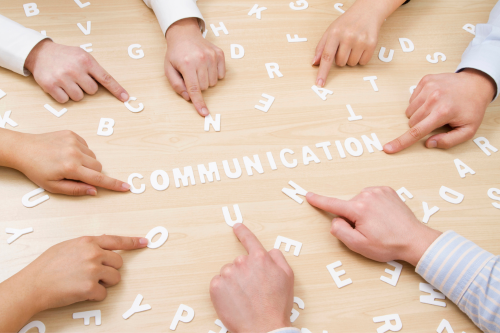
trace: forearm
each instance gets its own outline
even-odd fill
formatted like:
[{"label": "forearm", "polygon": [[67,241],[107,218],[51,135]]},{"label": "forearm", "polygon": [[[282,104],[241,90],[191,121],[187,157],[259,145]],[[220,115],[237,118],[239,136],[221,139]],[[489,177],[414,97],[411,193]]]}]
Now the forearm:
[{"label": "forearm", "polygon": [[20,137],[24,135],[24,134],[6,129],[0,128],[0,166],[12,168],[17,169],[17,165],[15,156],[17,156],[15,152],[19,153],[16,148],[20,140]]},{"label": "forearm", "polygon": [[377,16],[380,20],[380,25],[387,18],[406,1],[404,0],[381,0],[377,1],[369,0],[357,0],[351,8],[356,8],[370,13]]}]

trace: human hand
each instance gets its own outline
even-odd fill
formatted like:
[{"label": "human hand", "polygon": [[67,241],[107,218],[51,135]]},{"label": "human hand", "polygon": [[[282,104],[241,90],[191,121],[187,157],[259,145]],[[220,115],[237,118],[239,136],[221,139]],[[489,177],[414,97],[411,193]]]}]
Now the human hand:
[{"label": "human hand", "polygon": [[84,96],[84,92],[91,95],[95,94],[98,90],[98,82],[102,85],[114,95],[118,99],[123,102],[127,101],[129,96],[123,87],[108,73],[104,70],[90,54],[79,47],[75,47],[58,44],[46,39],[37,44],[31,51],[25,62],[25,68],[31,72],[35,80],[45,92],[51,95],[58,103],[66,103],[70,98],[75,101],[80,101]]},{"label": "human hand", "polygon": [[489,75],[474,69],[466,69],[459,73],[449,73],[425,76],[418,84],[410,99],[410,104],[406,111],[406,116],[410,119],[408,123],[411,129],[396,139],[384,145],[384,152],[389,153],[396,153],[414,144],[434,130],[447,124],[452,127],[451,131],[434,135],[428,138],[425,144],[427,148],[442,148],[447,149],[466,141],[472,138],[481,124],[487,107],[495,95],[496,85]]},{"label": "human hand", "polygon": [[147,246],[148,242],[146,238],[103,235],[95,237],[86,236],[62,242],[51,247],[25,268],[15,275],[0,284],[0,332],[17,332],[28,319],[37,313],[48,309],[66,306],[81,301],[103,301],[107,295],[106,288],[116,285],[121,279],[119,271],[123,264],[123,258],[113,250],[130,250],[143,248]]},{"label": "human hand", "polygon": [[341,218],[333,218],[330,233],[344,243],[351,250],[375,261],[386,262],[394,260],[403,260],[415,266],[427,249],[439,236],[441,232],[430,228],[418,221],[414,214],[402,201],[394,190],[389,187],[372,187],[363,189],[361,193],[348,201],[318,195],[310,192],[306,196],[308,202],[318,208],[339,216],[347,218],[349,222]]},{"label": "human hand", "polygon": [[277,329],[290,326],[290,318],[293,305],[293,296],[294,274],[280,250],[274,249],[267,252],[257,238],[245,225],[238,223],[233,226],[234,232],[249,254],[248,256],[238,256],[233,263],[224,265],[221,269],[220,274],[213,278],[210,285],[210,291],[211,299],[218,316],[229,331],[235,333],[265,333]]},{"label": "human hand", "polygon": [[225,75],[225,60],[223,51],[219,48],[203,38],[196,18],[187,18],[176,22],[170,26],[166,33],[167,47],[167,52],[165,58],[165,74],[174,90],[187,101],[191,100],[196,109],[201,116],[205,116],[209,115],[208,109],[203,99],[201,92],[217,84],[218,80],[223,79]]},{"label": "human hand", "polygon": [[[11,150],[9,162],[4,165],[20,171],[36,184],[49,192],[76,196],[83,195],[97,195],[96,186],[116,191],[124,192],[130,189],[130,184],[109,177],[101,173],[102,169],[101,163],[97,161],[96,156],[89,148],[85,140],[71,131],[61,131],[35,135],[9,131],[9,136],[3,143]],[[7,134],[4,129],[1,134]]]}]

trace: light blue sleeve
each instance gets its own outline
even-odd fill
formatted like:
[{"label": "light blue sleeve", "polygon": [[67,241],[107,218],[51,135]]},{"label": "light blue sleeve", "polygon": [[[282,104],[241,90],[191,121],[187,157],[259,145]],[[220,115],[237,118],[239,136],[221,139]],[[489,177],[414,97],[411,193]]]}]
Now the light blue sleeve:
[{"label": "light blue sleeve", "polygon": [[461,62],[457,68],[457,72],[467,68],[477,69],[487,74],[495,81],[497,90],[496,99],[500,93],[500,0],[492,10],[489,17],[488,23],[484,24],[476,24],[475,37],[471,42],[463,54]]},{"label": "light blue sleeve", "polygon": [[416,268],[416,272],[432,285],[438,289],[459,307],[482,330],[487,333],[500,332],[500,256],[496,256],[484,250],[471,241],[452,231],[447,231],[432,244],[421,259]]},{"label": "light blue sleeve", "polygon": [[282,328],[268,333],[301,333],[301,330],[297,328],[289,327],[285,328]]}]

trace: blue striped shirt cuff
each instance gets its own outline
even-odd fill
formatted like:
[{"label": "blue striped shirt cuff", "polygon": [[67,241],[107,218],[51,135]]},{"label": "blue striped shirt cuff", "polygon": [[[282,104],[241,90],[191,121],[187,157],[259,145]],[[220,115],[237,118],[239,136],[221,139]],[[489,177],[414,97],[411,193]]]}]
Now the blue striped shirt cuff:
[{"label": "blue striped shirt cuff", "polygon": [[301,330],[297,328],[289,327],[285,328],[283,328],[275,330],[268,333],[301,333]]}]

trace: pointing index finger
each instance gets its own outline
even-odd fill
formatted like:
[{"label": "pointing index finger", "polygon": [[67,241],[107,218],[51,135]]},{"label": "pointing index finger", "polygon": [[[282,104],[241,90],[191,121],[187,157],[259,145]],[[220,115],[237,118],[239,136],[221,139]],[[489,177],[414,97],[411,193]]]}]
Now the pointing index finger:
[{"label": "pointing index finger", "polygon": [[129,98],[129,96],[125,89],[108,73],[99,65],[95,59],[93,59],[92,65],[88,73],[97,81],[109,91],[118,99],[123,102],[126,102]]},{"label": "pointing index finger", "polygon": [[148,239],[141,237],[129,237],[108,235],[94,236],[94,240],[98,246],[105,250],[111,250],[109,251],[118,250],[130,250],[142,248],[146,247],[148,243]]},{"label": "pointing index finger", "polygon": [[233,226],[233,230],[235,234],[249,254],[250,254],[258,250],[266,250],[257,238],[246,226],[241,223],[237,223]]}]

